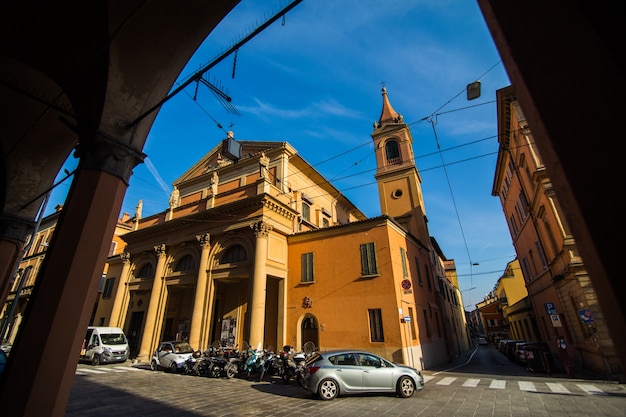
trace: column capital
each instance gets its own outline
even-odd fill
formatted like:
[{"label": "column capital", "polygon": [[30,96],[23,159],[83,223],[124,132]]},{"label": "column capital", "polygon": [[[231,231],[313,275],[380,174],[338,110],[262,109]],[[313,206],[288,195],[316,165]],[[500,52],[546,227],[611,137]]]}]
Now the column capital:
[{"label": "column capital", "polygon": [[196,235],[196,238],[200,245],[203,249],[207,249],[210,248],[210,234],[208,233],[206,233],[202,235]]},{"label": "column capital", "polygon": [[166,254],[166,245],[164,244],[159,244],[154,246],[154,249],[158,258],[164,257]]},{"label": "column capital", "polygon": [[256,238],[258,238],[267,237],[269,233],[273,228],[270,224],[264,221],[259,221],[249,226],[252,228]]},{"label": "column capital", "polygon": [[35,229],[36,222],[4,214],[0,214],[0,237],[24,243],[28,240],[29,236],[32,240],[36,237],[31,235]]},{"label": "column capital", "polygon": [[125,264],[130,263],[130,259],[131,255],[129,252],[124,252],[120,254],[120,257],[123,263]]},{"label": "column capital", "polygon": [[77,147],[74,156],[80,157],[79,167],[97,170],[109,173],[121,179],[128,185],[133,169],[137,164],[142,163],[146,155],[137,149],[102,132],[97,132],[91,140],[81,141]]}]

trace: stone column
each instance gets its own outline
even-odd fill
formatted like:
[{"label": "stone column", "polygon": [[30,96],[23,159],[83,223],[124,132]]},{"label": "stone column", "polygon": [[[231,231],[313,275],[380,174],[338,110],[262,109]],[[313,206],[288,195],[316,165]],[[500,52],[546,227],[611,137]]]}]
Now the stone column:
[{"label": "stone column", "polygon": [[265,321],[266,287],[267,280],[266,273],[266,264],[269,232],[272,230],[272,226],[262,220],[250,226],[254,232],[256,239],[256,243],[252,287],[250,305],[250,346],[254,348],[263,348],[264,339]]},{"label": "stone column", "polygon": [[130,253],[125,252],[120,254],[123,265],[120,275],[119,281],[115,295],[110,318],[109,323],[110,326],[123,328],[126,315],[126,307],[129,295],[128,290],[128,282],[130,278],[130,274],[129,274],[131,262],[130,261]]},{"label": "stone column", "polygon": [[75,154],[80,158],[66,201],[57,223],[52,241],[38,275],[29,304],[28,313],[23,319],[7,364],[0,379],[0,401],[3,416],[40,416],[45,409],[45,415],[52,417],[63,417],[74,380],[78,356],[90,318],[122,204],[132,170],[145,156],[138,150],[102,133],[98,133],[90,137],[81,137]]},{"label": "stone column", "polygon": [[207,233],[196,237],[202,249],[201,254],[196,287],[191,323],[189,342],[191,346],[195,349],[203,350],[207,348],[203,343],[206,339],[206,334],[203,334],[204,324],[207,319],[207,312],[208,276],[207,266],[210,247],[210,235]]},{"label": "stone column", "polygon": [[139,362],[150,362],[152,352],[156,349],[156,341],[161,323],[157,318],[161,316],[160,312],[164,307],[162,298],[164,290],[163,286],[166,258],[166,248],[165,244],[153,246],[157,256],[157,263],[148,309],[146,313],[146,318],[141,341],[139,353],[137,358]]}]

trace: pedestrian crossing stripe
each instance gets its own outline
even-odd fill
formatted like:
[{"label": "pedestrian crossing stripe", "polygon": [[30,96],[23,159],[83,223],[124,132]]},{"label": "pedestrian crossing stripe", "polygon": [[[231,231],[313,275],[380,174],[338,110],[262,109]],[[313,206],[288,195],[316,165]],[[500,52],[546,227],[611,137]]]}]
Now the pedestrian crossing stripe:
[{"label": "pedestrian crossing stripe", "polygon": [[537,389],[534,383],[533,382],[525,381],[518,381],[518,383],[520,390],[524,391],[537,392]]},{"label": "pedestrian crossing stripe", "polygon": [[81,368],[80,372],[86,373],[89,374],[103,374],[108,372],[96,369]]},{"label": "pedestrian crossing stripe", "polygon": [[464,387],[475,387],[479,384],[480,380],[481,379],[472,378],[468,378],[463,384]]},{"label": "pedestrian crossing stripe", "polygon": [[606,393],[593,385],[587,384],[577,384],[578,387],[582,390],[590,394],[595,395],[606,395]]},{"label": "pedestrian crossing stripe", "polygon": [[489,386],[489,388],[496,389],[505,389],[506,387],[506,381],[504,380],[492,380],[492,381]]},{"label": "pedestrian crossing stripe", "polygon": [[457,379],[458,378],[450,377],[446,377],[441,380],[437,382],[437,385],[449,385]]},{"label": "pedestrian crossing stripe", "polygon": [[559,393],[570,393],[570,391],[561,384],[559,383],[552,383],[546,382],[546,384],[550,389],[552,392]]},{"label": "pedestrian crossing stripe", "polygon": [[132,367],[124,366],[118,366],[113,368],[116,369],[123,371],[141,371],[140,369]]}]

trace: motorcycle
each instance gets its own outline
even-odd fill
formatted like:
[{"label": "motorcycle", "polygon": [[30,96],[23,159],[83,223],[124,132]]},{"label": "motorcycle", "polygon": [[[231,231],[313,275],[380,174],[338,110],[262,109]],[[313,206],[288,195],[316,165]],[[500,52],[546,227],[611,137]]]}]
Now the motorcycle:
[{"label": "motorcycle", "polygon": [[291,357],[293,348],[287,344],[279,353],[270,353],[264,363],[264,367],[260,379],[263,380],[267,375],[281,378],[283,382],[288,383],[293,379],[297,379],[297,366],[295,361]]},{"label": "motorcycle", "polygon": [[234,359],[220,347],[216,348],[212,347],[209,350],[208,358],[211,363],[210,371],[210,375],[217,378],[223,376],[230,379],[237,375],[239,370],[238,364],[230,359]]},{"label": "motorcycle", "polygon": [[201,361],[201,351],[194,351],[192,355],[188,358],[186,360],[183,365],[183,374],[188,375],[199,375],[198,370],[198,362]]},{"label": "motorcycle", "polygon": [[248,349],[248,353],[247,358],[245,362],[245,366],[246,378],[249,379],[254,375],[258,374],[260,375],[264,368],[265,356],[265,350]]}]

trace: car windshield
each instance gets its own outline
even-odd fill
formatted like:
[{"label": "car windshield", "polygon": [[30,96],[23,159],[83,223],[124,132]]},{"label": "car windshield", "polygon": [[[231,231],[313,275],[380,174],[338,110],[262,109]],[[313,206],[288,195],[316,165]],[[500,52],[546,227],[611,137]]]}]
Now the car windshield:
[{"label": "car windshield", "polygon": [[105,334],[101,334],[100,336],[103,344],[110,345],[117,345],[126,344],[127,342],[125,337],[124,334],[120,333],[107,333]]},{"label": "car windshield", "polygon": [[184,342],[183,341],[179,342],[174,342],[173,345],[175,353],[193,353],[194,350],[188,342]]}]

